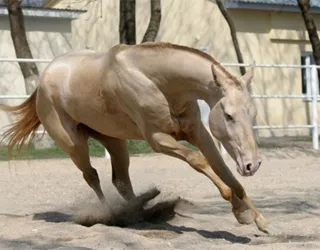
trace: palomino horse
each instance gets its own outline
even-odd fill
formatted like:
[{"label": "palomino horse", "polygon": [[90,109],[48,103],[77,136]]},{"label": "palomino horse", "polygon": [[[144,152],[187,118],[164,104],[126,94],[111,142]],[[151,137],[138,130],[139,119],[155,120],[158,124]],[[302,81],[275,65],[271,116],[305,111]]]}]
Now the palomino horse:
[{"label": "palomino horse", "polygon": [[[95,192],[101,201],[105,201],[105,197],[101,189],[98,172],[90,165],[87,141],[90,136],[102,143],[111,155],[112,169],[112,182],[125,200],[135,200],[135,197],[128,172],[129,164],[129,156],[126,144],[126,139],[142,139],[147,141],[154,151],[178,158],[188,163],[192,168],[208,177],[218,188],[223,198],[231,203],[233,212],[238,222],[248,224],[254,221],[261,231],[270,233],[270,224],[248,198],[244,189],[223,161],[209,133],[202,123],[197,100],[202,98],[210,107],[209,124],[212,135],[220,140],[237,165],[237,171],[244,176],[252,176],[258,169],[261,162],[253,133],[253,120],[257,113],[246,86],[251,81],[253,74],[252,70],[240,78],[234,77],[209,55],[195,49],[168,43],[147,43],[133,46],[119,45],[113,47],[106,53],[97,53],[93,51],[83,51],[67,53],[53,60],[41,76],[39,85],[33,94],[21,105],[13,107],[2,105],[0,109],[18,114],[18,119],[6,132],[4,138],[8,140],[9,154],[16,145],[20,149],[25,142],[31,141],[40,123],[53,139],[71,158],[76,166],[82,171],[84,179]],[[191,150],[177,141],[185,140],[199,148],[201,152]]]}]

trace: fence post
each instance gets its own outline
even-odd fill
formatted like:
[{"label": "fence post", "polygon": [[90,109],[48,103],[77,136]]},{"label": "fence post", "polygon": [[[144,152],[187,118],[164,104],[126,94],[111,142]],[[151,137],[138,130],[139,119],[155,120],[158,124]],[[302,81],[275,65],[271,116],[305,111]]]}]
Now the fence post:
[{"label": "fence post", "polygon": [[319,143],[318,124],[318,113],[317,106],[318,86],[318,74],[317,69],[315,65],[312,65],[311,68],[311,82],[312,102],[312,123],[313,129],[312,134],[313,148],[317,150],[319,149]]}]

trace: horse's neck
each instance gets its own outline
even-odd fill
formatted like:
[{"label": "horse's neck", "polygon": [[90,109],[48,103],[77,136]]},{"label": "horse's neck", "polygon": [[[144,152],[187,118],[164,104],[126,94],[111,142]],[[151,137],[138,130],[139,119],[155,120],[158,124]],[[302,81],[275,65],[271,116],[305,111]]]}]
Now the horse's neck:
[{"label": "horse's neck", "polygon": [[144,50],[140,50],[130,56],[135,65],[147,75],[153,78],[158,78],[159,87],[165,89],[169,92],[172,91],[172,94],[179,96],[189,96],[194,99],[201,99],[207,102],[209,106],[213,106],[220,97],[219,89],[216,89],[212,83],[213,78],[211,68],[211,61],[201,56],[184,50],[164,49],[146,49]]}]

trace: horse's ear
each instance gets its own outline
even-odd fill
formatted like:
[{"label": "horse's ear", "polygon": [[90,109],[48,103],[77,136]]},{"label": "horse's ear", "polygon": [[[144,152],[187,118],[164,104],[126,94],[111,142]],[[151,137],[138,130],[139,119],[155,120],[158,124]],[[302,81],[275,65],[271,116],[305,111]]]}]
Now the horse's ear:
[{"label": "horse's ear", "polygon": [[251,65],[250,69],[241,77],[243,81],[244,81],[246,85],[250,84],[254,75],[254,71],[255,63],[254,61]]},{"label": "horse's ear", "polygon": [[211,64],[211,68],[213,80],[213,84],[218,87],[221,87],[221,85],[218,81],[216,69],[214,64]]}]

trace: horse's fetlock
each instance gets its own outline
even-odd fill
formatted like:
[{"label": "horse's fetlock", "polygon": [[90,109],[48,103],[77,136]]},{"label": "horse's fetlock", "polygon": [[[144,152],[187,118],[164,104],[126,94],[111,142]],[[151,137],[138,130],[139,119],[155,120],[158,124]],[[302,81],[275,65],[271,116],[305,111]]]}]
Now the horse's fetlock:
[{"label": "horse's fetlock", "polygon": [[98,175],[98,171],[97,173],[96,169],[93,168],[89,171],[84,171],[83,174],[84,179],[86,180],[89,185],[91,185],[92,182],[96,182],[100,183],[99,177]]},{"label": "horse's fetlock", "polygon": [[241,200],[243,200],[247,198],[247,196],[244,190],[244,189],[240,190],[235,190],[235,195]]},{"label": "horse's fetlock", "polygon": [[220,192],[223,199],[227,201],[230,201],[231,203],[232,199],[232,190],[229,188],[222,188]]}]

